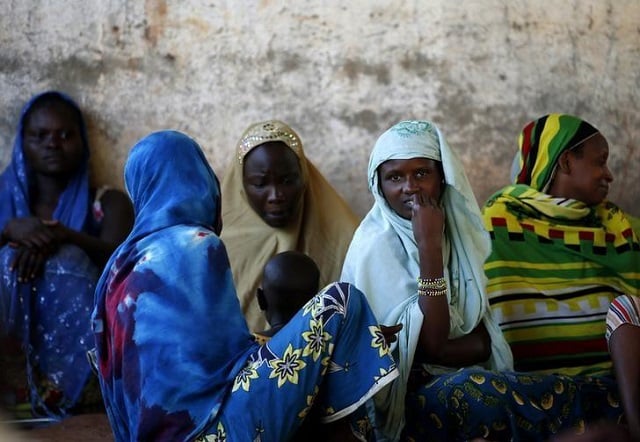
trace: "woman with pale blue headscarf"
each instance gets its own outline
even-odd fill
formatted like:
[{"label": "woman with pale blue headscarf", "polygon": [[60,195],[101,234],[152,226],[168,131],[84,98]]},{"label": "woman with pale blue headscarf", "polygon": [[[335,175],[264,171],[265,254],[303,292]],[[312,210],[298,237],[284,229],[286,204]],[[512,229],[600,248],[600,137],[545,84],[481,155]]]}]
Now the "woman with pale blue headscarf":
[{"label": "woman with pale blue headscarf", "polygon": [[360,421],[351,419],[364,402],[398,375],[384,337],[362,293],[348,284],[334,283],[324,288],[263,346],[258,344],[249,331],[240,308],[225,247],[219,236],[222,228],[220,184],[197,143],[182,133],[162,130],[143,138],[132,148],[125,166],[125,183],[135,207],[136,219],[130,236],[113,254],[98,284],[92,324],[96,340],[96,358],[105,405],[116,440],[193,440],[200,437],[213,441],[289,441],[309,414],[330,425],[318,427],[329,432],[367,432],[366,415]]},{"label": "woman with pale blue headscarf", "polygon": [[21,114],[10,163],[0,177],[0,356],[0,364],[6,375],[1,379],[2,401],[13,417],[24,419],[59,420],[72,410],[76,413],[93,400],[93,406],[100,406],[100,398],[94,382],[92,400],[82,396],[91,374],[86,359],[86,352],[91,346],[91,333],[89,321],[95,286],[103,265],[115,248],[127,236],[133,217],[131,205],[124,192],[113,189],[92,189],[89,177],[89,147],[84,119],[78,105],[68,95],[49,90],[32,98],[24,107]]},{"label": "woman with pale blue headscarf", "polygon": [[396,343],[391,347],[400,371],[400,376],[369,403],[370,414],[374,419],[377,441],[397,441],[404,437],[416,440],[466,440],[476,438],[495,440],[541,440],[566,423],[562,416],[564,399],[551,403],[545,400],[554,387],[569,388],[564,379],[538,377],[514,374],[511,351],[489,309],[485,288],[484,262],[490,251],[489,237],[483,226],[479,209],[460,160],[447,143],[438,127],[429,121],[402,121],[380,135],[371,154],[368,169],[368,185],[374,197],[374,205],[357,229],[346,257],[341,279],[354,285],[363,291],[381,324],[404,324]]}]

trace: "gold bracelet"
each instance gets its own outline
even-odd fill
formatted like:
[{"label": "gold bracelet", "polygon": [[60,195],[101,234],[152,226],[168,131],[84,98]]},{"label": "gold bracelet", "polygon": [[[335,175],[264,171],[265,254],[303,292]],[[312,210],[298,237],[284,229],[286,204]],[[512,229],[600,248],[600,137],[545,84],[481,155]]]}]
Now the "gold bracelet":
[{"label": "gold bracelet", "polygon": [[446,296],[447,292],[446,287],[443,289],[418,289],[418,295],[420,296],[437,297],[442,296]]},{"label": "gold bracelet", "polygon": [[424,278],[418,277],[417,280],[418,285],[418,289],[431,289],[442,290],[442,289],[446,290],[447,285],[446,281],[444,277],[434,278]]}]

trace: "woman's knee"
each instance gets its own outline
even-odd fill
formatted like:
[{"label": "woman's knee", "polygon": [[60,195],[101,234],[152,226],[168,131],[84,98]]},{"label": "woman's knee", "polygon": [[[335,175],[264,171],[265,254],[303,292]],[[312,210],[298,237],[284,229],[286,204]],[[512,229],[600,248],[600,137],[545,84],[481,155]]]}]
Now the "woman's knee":
[{"label": "woman's knee", "polygon": [[45,266],[45,272],[58,274],[63,273],[84,274],[99,277],[99,270],[84,250],[77,246],[69,244],[64,244],[56,252],[47,259]]},{"label": "woman's knee", "polygon": [[364,294],[352,284],[344,282],[335,282],[328,285],[317,295],[325,307],[330,306],[346,308],[348,306],[356,309],[364,303],[367,303]]}]

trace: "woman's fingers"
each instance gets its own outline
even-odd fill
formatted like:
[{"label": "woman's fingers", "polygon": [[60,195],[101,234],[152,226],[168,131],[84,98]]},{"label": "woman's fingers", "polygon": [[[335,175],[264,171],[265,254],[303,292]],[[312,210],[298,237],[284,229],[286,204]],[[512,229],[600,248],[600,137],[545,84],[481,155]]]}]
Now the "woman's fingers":
[{"label": "woman's fingers", "polygon": [[26,282],[28,272],[27,268],[30,257],[29,249],[22,247],[17,250],[12,266],[12,268],[17,272],[18,282]]},{"label": "woman's fingers", "polygon": [[10,271],[14,271],[18,268],[18,263],[21,259],[21,255],[25,252],[26,249],[19,244],[15,244],[14,247],[16,251],[15,252],[12,260],[10,264],[9,269]]},{"label": "woman's fingers", "polygon": [[19,243],[31,249],[52,249],[55,245],[56,238],[54,232],[48,227],[42,227],[35,230],[27,237],[22,238]]},{"label": "woman's fingers", "polygon": [[41,270],[45,261],[45,254],[31,250],[25,247],[19,247],[16,251],[14,258],[10,265],[10,270],[17,272],[18,282],[26,282],[35,278]]},{"label": "woman's fingers", "polygon": [[33,253],[29,263],[30,265],[28,272],[28,279],[31,280],[35,279],[41,272],[43,268],[45,261],[45,254],[37,252]]},{"label": "woman's fingers", "polygon": [[389,344],[395,342],[397,338],[396,334],[403,328],[403,324],[399,323],[401,324],[396,324],[391,326],[387,326],[381,325],[380,326],[381,331],[388,345]]},{"label": "woman's fingers", "polygon": [[36,264],[37,258],[38,253],[34,251],[28,250],[24,255],[25,257],[22,268],[20,273],[23,281],[28,281],[33,279],[34,275],[34,269]]},{"label": "woman's fingers", "polygon": [[412,199],[414,206],[434,207],[438,207],[438,200],[429,195],[426,195],[420,192],[417,192],[412,195]]},{"label": "woman's fingers", "polygon": [[45,248],[47,245],[46,238],[41,237],[40,235],[35,234],[30,237],[21,241],[22,245],[29,249],[36,249]]}]

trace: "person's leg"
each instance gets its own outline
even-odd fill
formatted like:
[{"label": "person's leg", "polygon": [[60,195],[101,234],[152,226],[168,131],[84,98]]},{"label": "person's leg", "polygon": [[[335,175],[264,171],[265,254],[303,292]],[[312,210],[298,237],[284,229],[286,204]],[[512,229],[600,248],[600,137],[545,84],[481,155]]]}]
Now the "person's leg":
[{"label": "person's leg", "polygon": [[[8,246],[0,248],[0,272],[6,273],[0,285],[0,336],[8,342],[2,342],[1,353],[9,359],[2,362],[11,364],[11,386],[18,387],[13,401],[18,404],[14,408],[20,411],[20,416],[33,414],[42,417],[46,416],[56,419],[65,416],[68,410],[77,404],[90,373],[85,354],[90,347],[93,339],[88,319],[92,310],[95,285],[100,275],[100,270],[80,248],[66,244],[47,260],[42,274],[31,283],[19,283],[15,272],[10,272],[9,267],[15,256],[15,250]],[[98,389],[94,391],[92,406],[100,406],[102,402]],[[18,353],[11,352],[12,348],[19,349]],[[20,370],[16,372],[16,364],[20,364]]]},{"label": "person's leg", "polygon": [[320,406],[315,405],[311,410],[291,440],[291,442],[329,442],[333,441],[340,442],[344,441],[348,442],[355,441],[373,440],[373,428],[368,416],[366,407],[360,407],[353,413],[345,417],[334,422],[326,423],[322,422]]},{"label": "person's leg", "polygon": [[[0,248],[0,274],[4,275],[0,280],[0,404],[12,419],[18,417],[18,410],[17,403],[29,404],[29,401],[25,394],[27,382],[25,357],[22,347],[21,335],[16,335],[16,330],[22,330],[20,319],[24,316],[18,308],[18,303],[17,278],[14,272],[10,271],[10,265],[16,253],[10,246],[6,245]],[[32,417],[29,409],[24,417]]]},{"label": "person's leg", "polygon": [[349,284],[340,283],[330,285],[315,297],[284,327],[266,344],[258,349],[235,379],[232,391],[220,410],[217,421],[211,428],[211,440],[224,436],[232,440],[254,440],[258,435],[263,442],[290,440],[306,418],[312,414],[324,423],[321,430],[326,440],[356,440],[349,425],[352,414],[377,391],[396,377],[397,371],[376,320],[361,292]]},{"label": "person's leg", "polygon": [[570,429],[583,427],[593,421],[602,419],[615,422],[621,417],[621,409],[614,399],[611,404],[609,398],[616,395],[616,385],[612,379],[589,377],[577,378],[560,375],[548,375],[513,372],[495,372],[474,368],[469,368],[452,373],[436,376],[407,396],[407,420],[406,435],[416,440],[468,440],[477,438],[495,441],[510,440],[545,440],[555,434]]},{"label": "person's leg", "polygon": [[9,246],[0,247],[0,272],[3,276],[0,280],[0,336],[17,335],[16,331],[21,331],[24,327],[22,320],[24,315],[20,308],[17,276],[16,272],[11,271],[10,267],[15,255],[15,250]]},{"label": "person's leg", "polygon": [[[31,288],[32,301],[29,308],[31,325],[29,340],[33,348],[31,359],[34,379],[40,378],[55,391],[60,391],[64,398],[61,404],[50,405],[46,399],[44,405],[48,412],[66,414],[72,408],[79,413],[86,405],[89,411],[101,406],[102,402],[98,386],[94,383],[89,395],[82,397],[88,381],[92,375],[91,368],[86,359],[86,352],[95,344],[89,320],[93,306],[95,286],[100,276],[100,270],[83,250],[76,246],[67,244],[60,247],[56,253],[47,260],[42,276]],[[83,397],[88,402],[77,403]]]}]

